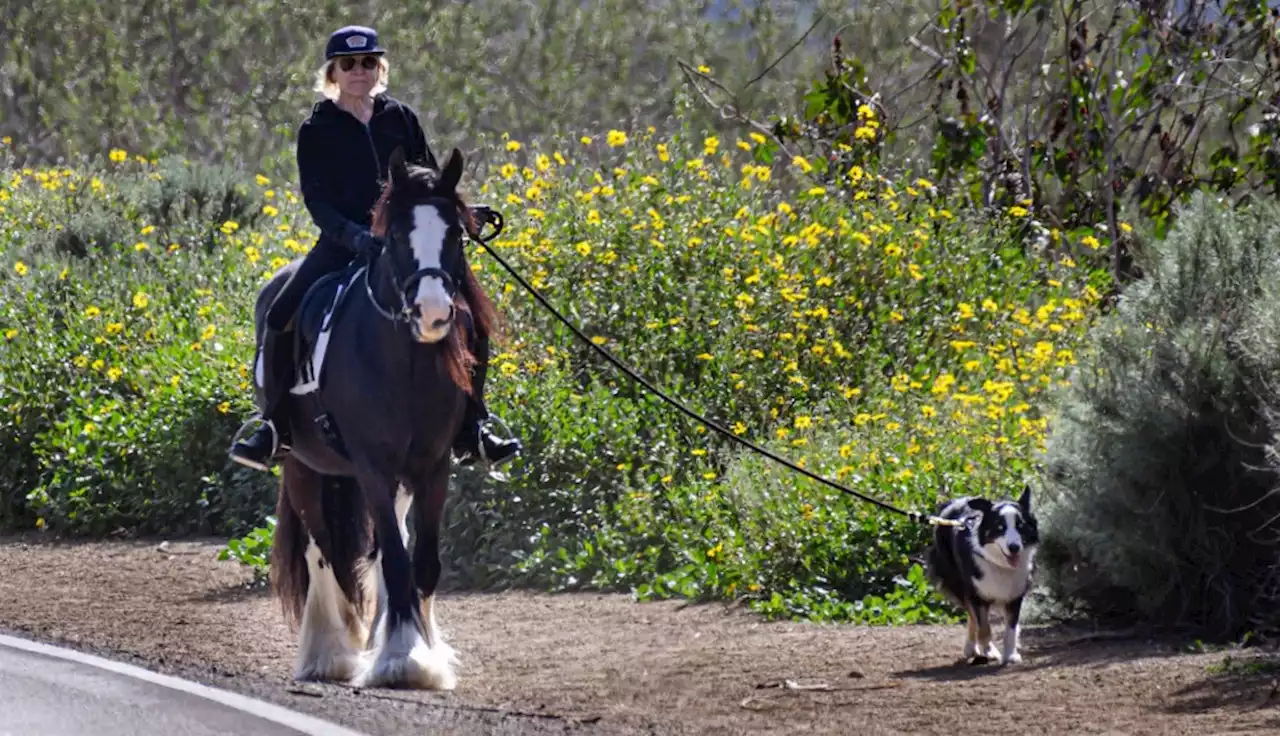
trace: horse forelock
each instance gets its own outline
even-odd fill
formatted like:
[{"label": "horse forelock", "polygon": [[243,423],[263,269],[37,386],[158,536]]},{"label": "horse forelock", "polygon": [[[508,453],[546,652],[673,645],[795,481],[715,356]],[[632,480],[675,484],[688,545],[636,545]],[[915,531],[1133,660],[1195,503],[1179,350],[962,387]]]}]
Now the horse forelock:
[{"label": "horse forelock", "polygon": [[385,237],[394,215],[412,210],[414,206],[432,198],[442,198],[453,203],[463,227],[469,233],[476,233],[476,223],[474,215],[462,194],[455,189],[446,190],[439,187],[439,172],[430,168],[411,165],[407,169],[407,186],[397,189],[390,178],[383,184],[382,191],[371,212],[371,230],[377,237]]}]

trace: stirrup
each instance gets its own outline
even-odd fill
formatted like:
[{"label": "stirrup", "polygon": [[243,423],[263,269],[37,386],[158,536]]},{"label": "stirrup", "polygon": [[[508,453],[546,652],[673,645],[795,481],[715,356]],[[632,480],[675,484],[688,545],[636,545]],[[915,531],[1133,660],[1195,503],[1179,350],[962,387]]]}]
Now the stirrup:
[{"label": "stirrup", "polygon": [[[267,456],[269,460],[278,457],[281,451],[291,449],[288,445],[281,442],[280,434],[273,421],[266,419],[258,414],[243,423],[234,435],[231,444],[231,451],[246,437],[256,432],[256,425],[264,425],[270,429],[272,441],[270,451]],[[267,466],[250,463],[239,457],[233,451],[228,453],[232,460],[246,467],[266,471],[271,469]],[[255,426],[254,432],[245,432],[250,426]]]},{"label": "stirrup", "polygon": [[503,435],[509,437],[513,437],[514,433],[502,418],[490,412],[478,422],[478,426],[482,428],[488,426],[496,425],[501,428]]},{"label": "stirrup", "polygon": [[282,449],[288,449],[288,445],[280,443],[280,435],[273,421],[265,418],[262,415],[258,414],[245,421],[233,436],[233,444],[240,441],[245,434],[252,434],[252,432],[245,432],[248,427],[256,425],[265,425],[271,429],[273,442],[273,455]]},{"label": "stirrup", "polygon": [[493,464],[485,455],[482,439],[478,440],[479,454],[468,452],[462,455],[451,453],[451,464],[455,467],[473,467],[477,465],[483,465],[486,474],[495,481],[506,482],[510,480],[510,476],[506,473],[495,468]]},{"label": "stirrup", "polygon": [[[496,481],[505,482],[511,478],[508,474],[496,468],[492,460],[487,456],[483,434],[484,430],[489,430],[492,425],[496,424],[503,430],[502,436],[506,442],[515,439],[508,425],[499,417],[490,414],[478,423],[477,438],[480,460],[484,463],[487,474]],[[515,455],[508,458],[503,462],[509,462],[515,459]],[[518,450],[516,456],[522,453]],[[495,434],[490,430],[489,434]],[[516,440],[517,444],[521,444]]]}]

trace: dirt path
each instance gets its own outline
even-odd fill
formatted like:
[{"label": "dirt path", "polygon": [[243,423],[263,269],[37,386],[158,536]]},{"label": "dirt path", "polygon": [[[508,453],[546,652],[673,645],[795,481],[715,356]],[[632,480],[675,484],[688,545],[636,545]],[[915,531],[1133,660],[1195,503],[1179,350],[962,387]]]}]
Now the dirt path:
[{"label": "dirt path", "polygon": [[458,687],[452,694],[352,690],[337,686],[294,685],[290,678],[294,641],[271,598],[243,588],[249,577],[236,563],[216,561],[217,542],[56,544],[0,537],[0,629],[77,647],[259,697],[373,734],[416,734],[441,728],[452,733],[798,733],[807,728],[820,733],[1136,733],[1167,734],[1258,733],[1280,730],[1280,697],[1271,676],[1214,674],[1225,655],[1179,653],[1175,645],[1139,640],[1083,640],[1079,632],[1030,628],[1024,635],[1024,664],[1009,669],[956,666],[962,627],[875,628],[763,622],[746,613],[719,606],[632,603],[626,596],[507,594],[446,595],[440,605],[441,624],[463,661]]}]

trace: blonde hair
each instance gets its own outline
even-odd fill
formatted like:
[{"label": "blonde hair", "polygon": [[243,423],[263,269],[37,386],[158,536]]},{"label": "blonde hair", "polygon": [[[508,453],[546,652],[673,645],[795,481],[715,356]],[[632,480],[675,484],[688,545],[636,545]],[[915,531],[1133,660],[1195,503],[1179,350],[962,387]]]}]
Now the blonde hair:
[{"label": "blonde hair", "polygon": [[[315,82],[313,89],[332,101],[339,97],[340,90],[334,76],[334,70],[338,57],[327,61],[317,70]],[[389,70],[389,64],[385,56],[378,56],[378,79],[369,94],[376,95],[386,91],[388,86]]]}]

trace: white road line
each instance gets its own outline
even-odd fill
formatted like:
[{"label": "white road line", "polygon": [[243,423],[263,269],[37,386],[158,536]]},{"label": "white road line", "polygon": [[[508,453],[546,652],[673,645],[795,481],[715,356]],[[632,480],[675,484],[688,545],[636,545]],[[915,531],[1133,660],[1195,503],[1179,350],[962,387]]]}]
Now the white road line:
[{"label": "white road line", "polygon": [[207,686],[199,683],[165,675],[132,665],[113,661],[73,650],[0,634],[0,646],[92,666],[210,700],[262,719],[267,720],[312,736],[367,736],[332,723],[263,701]]}]

